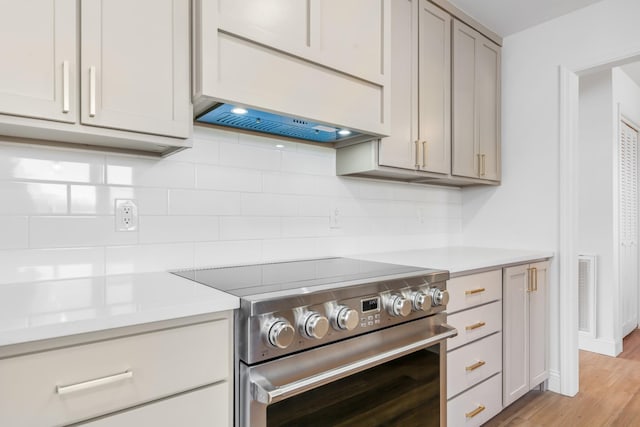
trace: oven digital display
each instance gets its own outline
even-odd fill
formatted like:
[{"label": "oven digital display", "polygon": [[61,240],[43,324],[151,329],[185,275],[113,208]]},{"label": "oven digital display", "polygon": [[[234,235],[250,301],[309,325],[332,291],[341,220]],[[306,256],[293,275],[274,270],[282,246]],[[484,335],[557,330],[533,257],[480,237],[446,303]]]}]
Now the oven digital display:
[{"label": "oven digital display", "polygon": [[380,307],[380,301],[379,297],[372,297],[374,298],[370,298],[361,300],[361,312],[364,313],[375,311],[379,311]]}]

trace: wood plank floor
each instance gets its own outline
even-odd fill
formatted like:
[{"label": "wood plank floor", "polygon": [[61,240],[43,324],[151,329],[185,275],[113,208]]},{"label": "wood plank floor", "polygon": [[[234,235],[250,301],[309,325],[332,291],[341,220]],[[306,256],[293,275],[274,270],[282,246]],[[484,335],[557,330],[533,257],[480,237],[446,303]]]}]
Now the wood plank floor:
[{"label": "wood plank floor", "polygon": [[552,392],[531,391],[484,425],[488,427],[509,426],[560,426],[564,427],[583,426],[589,427],[612,426],[621,427],[640,426],[640,330],[636,330],[623,340],[623,353],[616,358],[580,351],[580,382],[579,393],[573,398],[562,396]]}]

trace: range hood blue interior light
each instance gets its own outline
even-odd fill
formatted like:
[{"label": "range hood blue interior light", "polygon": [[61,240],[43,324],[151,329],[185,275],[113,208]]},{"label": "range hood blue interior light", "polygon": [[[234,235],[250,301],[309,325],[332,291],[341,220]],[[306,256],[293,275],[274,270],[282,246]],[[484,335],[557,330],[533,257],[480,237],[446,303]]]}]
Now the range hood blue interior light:
[{"label": "range hood blue interior light", "polygon": [[352,130],[329,126],[303,119],[284,116],[247,108],[243,108],[228,104],[217,104],[214,108],[202,114],[196,118],[196,122],[204,123],[241,129],[315,142],[326,143],[341,141],[361,136],[361,134]]}]

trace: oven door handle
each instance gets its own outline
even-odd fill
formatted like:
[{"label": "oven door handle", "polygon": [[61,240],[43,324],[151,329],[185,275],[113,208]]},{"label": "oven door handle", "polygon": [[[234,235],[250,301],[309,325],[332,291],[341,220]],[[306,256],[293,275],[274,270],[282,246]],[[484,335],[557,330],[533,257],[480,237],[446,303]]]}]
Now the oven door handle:
[{"label": "oven door handle", "polygon": [[278,387],[274,386],[267,378],[261,376],[251,381],[251,386],[253,398],[258,402],[268,405],[288,398],[325,384],[348,376],[385,362],[435,344],[448,338],[451,338],[457,335],[457,330],[451,326],[444,323],[439,326],[445,331],[432,337],[422,340],[364,359],[312,376]]}]

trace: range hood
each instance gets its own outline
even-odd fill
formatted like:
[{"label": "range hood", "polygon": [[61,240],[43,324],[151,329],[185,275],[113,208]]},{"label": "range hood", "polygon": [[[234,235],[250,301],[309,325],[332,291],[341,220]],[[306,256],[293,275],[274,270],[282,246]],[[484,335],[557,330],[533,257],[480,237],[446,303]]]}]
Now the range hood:
[{"label": "range hood", "polygon": [[366,135],[350,129],[328,125],[300,118],[284,116],[255,109],[236,106],[231,104],[218,103],[195,118],[196,122],[218,126],[228,127],[290,138],[319,143],[356,142],[376,137],[372,135]]}]

